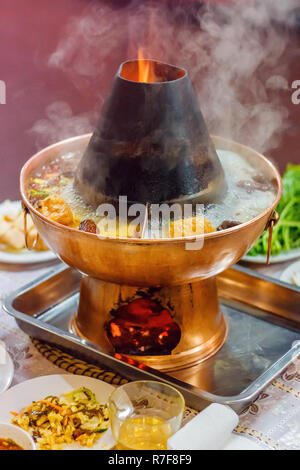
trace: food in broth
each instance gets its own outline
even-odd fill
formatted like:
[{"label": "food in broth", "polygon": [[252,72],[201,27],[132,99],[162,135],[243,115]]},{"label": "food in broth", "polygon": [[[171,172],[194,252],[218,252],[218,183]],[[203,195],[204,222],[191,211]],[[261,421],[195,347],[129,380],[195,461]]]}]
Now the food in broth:
[{"label": "food in broth", "polygon": [[[245,158],[233,152],[225,150],[216,150],[224,170],[227,183],[227,191],[222,201],[193,210],[192,216],[187,217],[160,219],[157,223],[159,227],[159,236],[168,237],[188,236],[227,229],[248,221],[255,217],[268,208],[273,202],[275,198],[275,189],[273,184],[264,174],[260,174]],[[60,224],[83,231],[113,238],[120,236],[126,236],[130,238],[139,238],[141,234],[141,227],[134,228],[130,222],[125,224],[122,220],[117,220],[117,224],[111,228],[102,224],[103,218],[96,209],[86,204],[74,188],[73,184],[75,172],[81,157],[80,152],[73,152],[48,162],[44,165],[30,177],[27,192],[29,200],[38,211],[46,217]],[[157,238],[157,230],[153,230],[152,221],[148,220],[145,238]]]}]

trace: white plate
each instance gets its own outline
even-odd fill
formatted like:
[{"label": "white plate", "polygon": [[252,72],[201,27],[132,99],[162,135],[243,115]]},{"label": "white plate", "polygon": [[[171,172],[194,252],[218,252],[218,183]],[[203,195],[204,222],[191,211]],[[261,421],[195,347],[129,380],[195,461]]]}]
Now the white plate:
[{"label": "white plate", "polygon": [[300,260],[295,262],[290,265],[281,273],[280,280],[284,282],[291,283],[296,286],[292,281],[293,276],[297,273],[299,273],[300,275]]},{"label": "white plate", "polygon": [[[19,264],[30,264],[43,263],[58,259],[56,255],[50,250],[41,252],[24,249],[16,253],[11,253],[0,250],[0,263]],[[8,213],[16,214],[20,211],[21,207],[21,201],[9,201],[7,200],[0,204],[0,217]]]},{"label": "white plate", "polygon": [[[34,401],[42,399],[49,395],[53,395],[60,396],[65,393],[75,390],[81,387],[85,387],[91,390],[96,396],[97,401],[101,404],[107,403],[108,399],[115,387],[102,381],[89,377],[74,375],[52,375],[39,377],[26,381],[15,386],[3,393],[0,397],[0,421],[10,423],[12,416],[9,411],[20,412],[24,408],[30,405]],[[94,450],[107,450],[112,448],[116,444],[109,429],[103,433],[98,441],[92,448]],[[65,446],[65,449],[89,450],[85,447],[82,447],[77,444]]]},{"label": "white plate", "polygon": [[14,373],[14,367],[13,362],[10,356],[3,346],[2,348],[1,340],[0,342],[0,394],[9,388],[10,385],[12,381]]},{"label": "white plate", "polygon": [[[270,257],[270,264],[285,262],[286,261],[295,259],[300,257],[300,248],[295,248],[287,252],[283,252],[277,255],[271,256]],[[242,258],[242,261],[253,263],[266,264],[266,255],[248,256],[247,255]]]}]

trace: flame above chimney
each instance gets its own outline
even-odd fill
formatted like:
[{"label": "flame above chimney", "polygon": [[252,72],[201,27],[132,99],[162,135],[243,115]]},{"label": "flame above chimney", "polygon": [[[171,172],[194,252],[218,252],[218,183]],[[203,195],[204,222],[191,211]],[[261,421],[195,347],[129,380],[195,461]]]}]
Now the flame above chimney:
[{"label": "flame above chimney", "polygon": [[183,204],[187,202],[210,203],[215,202],[223,196],[226,187],[224,173],[197,102],[189,76],[185,70],[179,67],[153,60],[144,59],[141,50],[138,59],[124,62],[115,77],[111,92],[106,101],[97,126],[76,172],[75,187],[87,203],[97,207],[100,203],[109,202],[118,206],[119,196],[127,196],[129,204],[137,202],[147,204],[167,202],[179,202]]},{"label": "flame above chimney", "polygon": [[154,69],[153,62],[144,59],[144,55],[143,50],[144,49],[140,48],[138,50],[138,81],[144,83],[152,83],[156,81],[155,71]]}]

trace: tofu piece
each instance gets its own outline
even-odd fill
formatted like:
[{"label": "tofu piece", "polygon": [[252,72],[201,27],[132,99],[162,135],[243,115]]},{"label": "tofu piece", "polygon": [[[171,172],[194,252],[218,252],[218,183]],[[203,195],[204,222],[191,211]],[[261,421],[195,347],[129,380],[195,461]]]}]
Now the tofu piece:
[{"label": "tofu piece", "polygon": [[8,214],[7,214],[3,216],[3,220],[4,220],[11,223],[12,221],[13,223],[14,217],[12,215]]},{"label": "tofu piece", "polygon": [[38,239],[35,245],[36,246],[33,246],[36,240],[37,234],[38,234],[37,230],[34,225],[33,227],[29,232],[27,237],[27,241],[30,248],[32,248],[36,251],[48,251],[49,249],[48,247],[40,236],[38,236]]},{"label": "tofu piece", "polygon": [[18,250],[23,249],[25,246],[25,242],[24,233],[16,228],[12,226],[13,225],[9,223],[3,219],[0,219],[0,242],[11,248]]},{"label": "tofu piece", "polygon": [[7,233],[10,229],[11,228],[11,224],[7,221],[3,219],[5,218],[0,218],[0,239],[1,241],[1,237]]},{"label": "tofu piece", "polygon": [[[20,211],[17,215],[12,222],[12,225],[16,228],[24,232],[24,215],[23,211]],[[29,232],[34,226],[34,224],[31,217],[28,214],[27,217],[27,231]]]},{"label": "tofu piece", "polygon": [[[6,214],[2,217],[0,217],[0,244],[8,248],[15,250],[21,250],[25,248],[24,219],[24,214],[22,209],[17,213]],[[30,215],[27,215],[27,241],[29,246],[36,251],[47,251],[50,249],[48,247],[40,236],[39,236],[37,240],[37,230]],[[35,247],[33,246],[36,241]]]},{"label": "tofu piece", "polygon": [[24,232],[21,231],[16,228],[12,227],[8,233],[7,234],[7,244],[11,246],[13,249],[20,250],[25,248],[25,241]]}]

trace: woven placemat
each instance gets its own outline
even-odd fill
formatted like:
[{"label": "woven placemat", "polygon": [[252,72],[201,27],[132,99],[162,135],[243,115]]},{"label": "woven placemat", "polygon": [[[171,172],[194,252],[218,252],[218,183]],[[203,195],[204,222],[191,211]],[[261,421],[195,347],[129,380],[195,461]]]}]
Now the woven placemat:
[{"label": "woven placemat", "polygon": [[[41,354],[51,362],[65,371],[74,374],[88,376],[104,381],[113,385],[122,385],[129,382],[129,380],[113,371],[90,364],[67,353],[54,346],[36,339],[31,338],[32,343],[39,352]],[[198,413],[197,411],[189,407],[186,407],[183,418],[183,425]]]},{"label": "woven placemat", "polygon": [[90,364],[63,351],[58,348],[36,339],[30,338],[33,344],[39,352],[51,362],[65,371],[70,373],[92,377],[114,385],[121,385],[129,382],[127,379],[112,371]]}]

